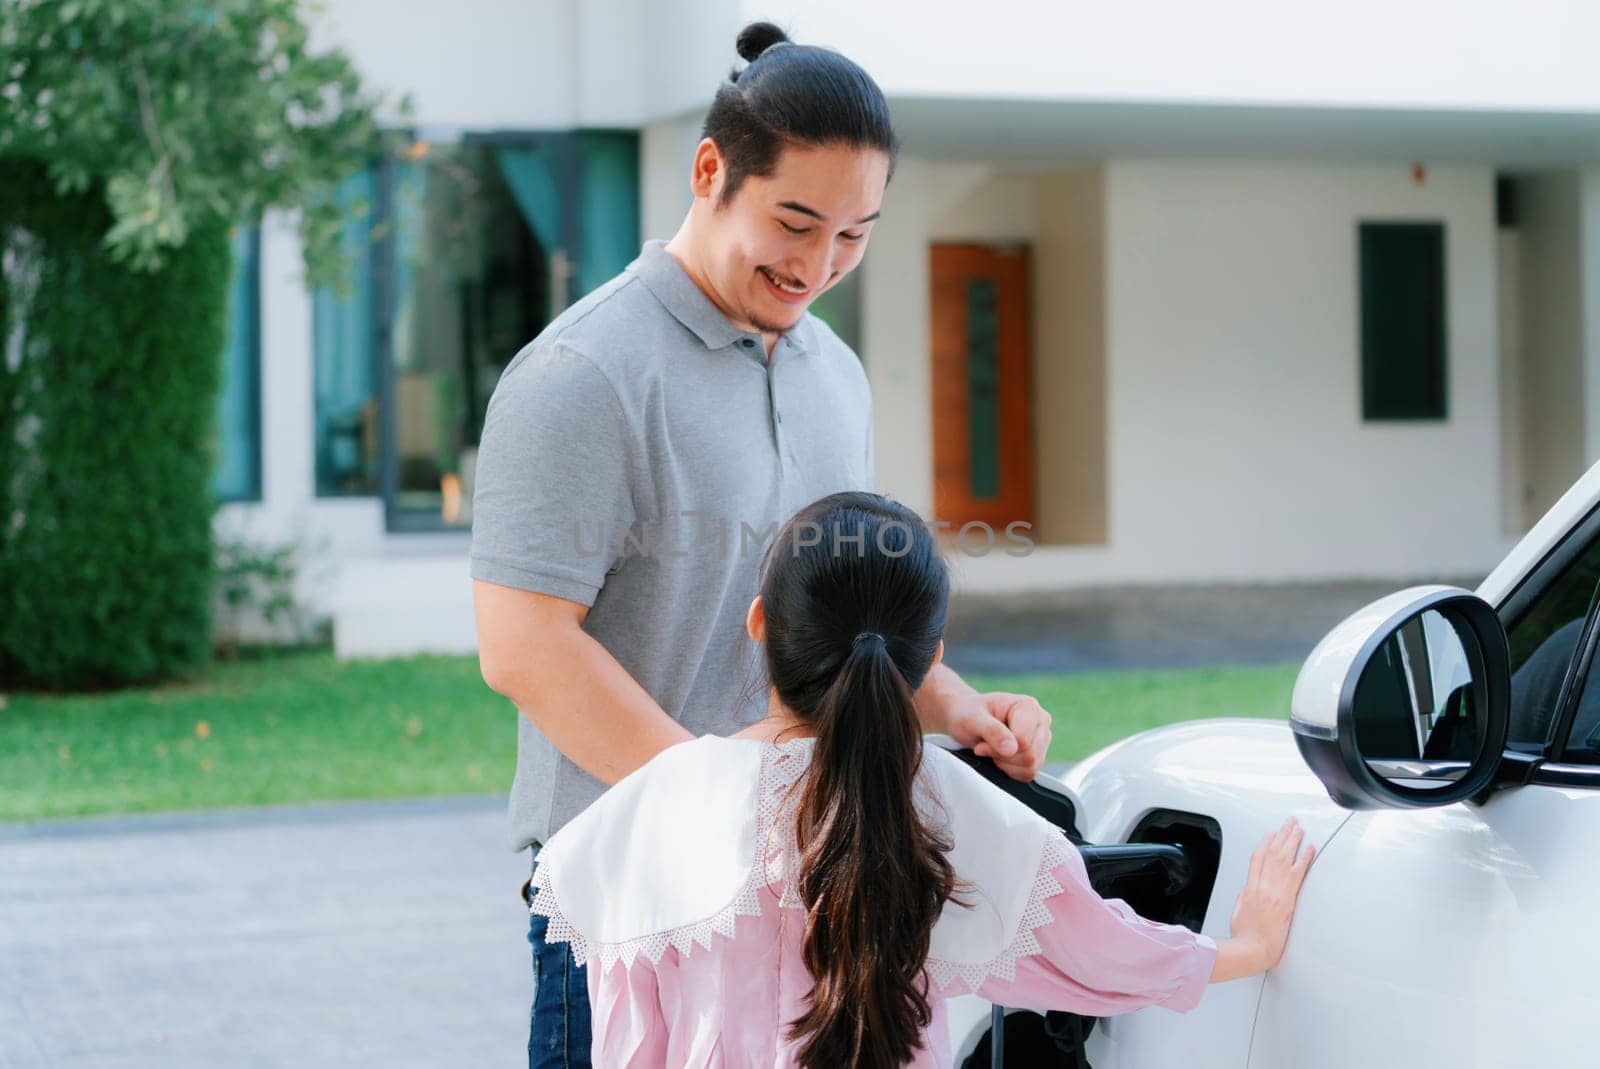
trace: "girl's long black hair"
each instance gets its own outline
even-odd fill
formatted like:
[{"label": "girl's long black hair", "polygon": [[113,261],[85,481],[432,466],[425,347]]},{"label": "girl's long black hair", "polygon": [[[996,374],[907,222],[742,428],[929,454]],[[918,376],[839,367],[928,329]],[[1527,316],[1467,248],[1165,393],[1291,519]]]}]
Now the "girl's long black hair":
[{"label": "girl's long black hair", "polygon": [[945,855],[951,845],[919,815],[914,796],[923,738],[912,698],[934,663],[947,612],[948,575],[932,535],[916,513],[877,494],[839,493],[816,502],[789,520],[768,552],[760,585],[766,620],[765,654],[769,677],[782,703],[816,731],[813,761],[800,786],[797,827],[802,859],[797,885],[808,912],[802,957],[814,981],[807,1011],[790,1025],[790,1038],[803,1040],[799,1058],[808,1069],[897,1067],[911,1060],[932,1017],[924,970],[934,924],[957,885]]}]

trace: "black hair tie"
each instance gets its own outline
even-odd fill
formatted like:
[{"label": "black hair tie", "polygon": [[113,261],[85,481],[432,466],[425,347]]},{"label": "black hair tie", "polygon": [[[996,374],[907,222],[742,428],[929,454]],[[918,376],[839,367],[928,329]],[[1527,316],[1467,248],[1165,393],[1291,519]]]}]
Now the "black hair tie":
[{"label": "black hair tie", "polygon": [[874,631],[865,630],[857,634],[854,640],[854,644],[859,644],[865,640],[871,639],[875,639],[881,642],[887,642],[882,634]]}]

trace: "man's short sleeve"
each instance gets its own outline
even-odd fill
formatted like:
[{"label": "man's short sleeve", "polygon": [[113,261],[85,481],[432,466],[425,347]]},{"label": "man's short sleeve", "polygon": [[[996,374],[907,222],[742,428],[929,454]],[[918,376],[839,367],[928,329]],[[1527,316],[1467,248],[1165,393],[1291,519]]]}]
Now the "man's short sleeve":
[{"label": "man's short sleeve", "polygon": [[472,578],[592,605],[609,571],[619,561],[627,528],[637,520],[633,495],[632,432],[611,383],[588,358],[560,344],[528,352],[522,361],[514,361],[498,383],[488,407],[474,477],[470,571]]}]

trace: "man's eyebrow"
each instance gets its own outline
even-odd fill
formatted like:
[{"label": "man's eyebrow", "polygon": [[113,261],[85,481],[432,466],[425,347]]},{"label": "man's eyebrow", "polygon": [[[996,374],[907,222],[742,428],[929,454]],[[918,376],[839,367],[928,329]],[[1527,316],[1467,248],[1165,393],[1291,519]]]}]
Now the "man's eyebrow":
[{"label": "man's eyebrow", "polygon": [[[785,201],[779,203],[779,207],[800,213],[819,221],[826,221],[822,215],[815,210],[795,201]],[[857,221],[856,225],[861,225],[877,219],[881,214],[881,210],[874,213]]]}]

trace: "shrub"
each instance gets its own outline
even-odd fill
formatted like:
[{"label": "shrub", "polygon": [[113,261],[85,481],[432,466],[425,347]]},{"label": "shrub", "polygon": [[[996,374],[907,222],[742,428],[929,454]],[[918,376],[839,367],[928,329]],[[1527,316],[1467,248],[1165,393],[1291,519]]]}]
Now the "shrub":
[{"label": "shrub", "polygon": [[11,687],[118,686],[191,670],[208,658],[212,582],[210,442],[220,381],[230,255],[227,231],[220,221],[200,221],[159,271],[136,271],[110,261],[101,243],[110,219],[101,195],[52,196],[41,169],[12,165],[0,170],[0,247],[5,258],[0,293],[0,335],[8,341],[0,387],[0,607],[0,681]]}]

